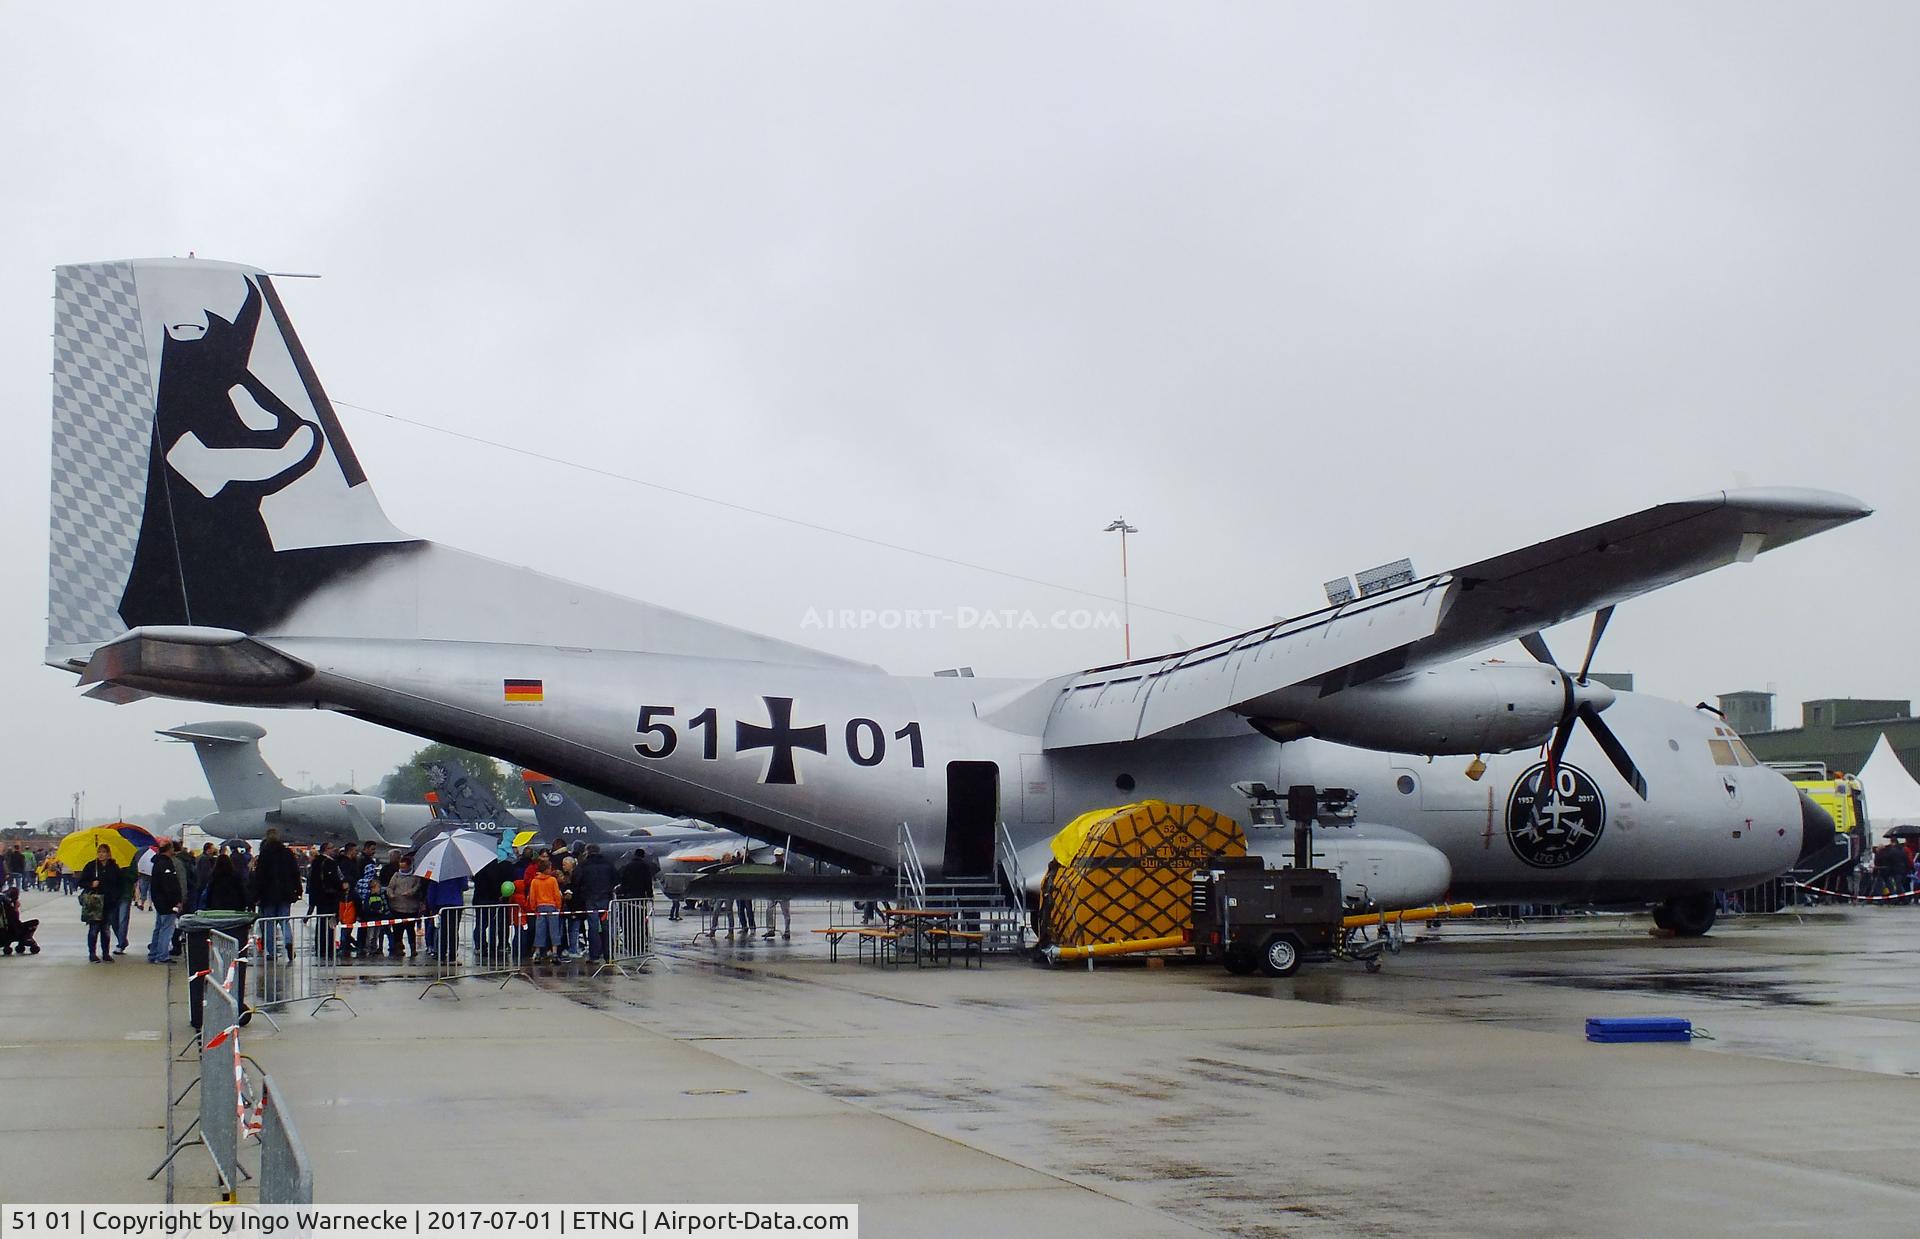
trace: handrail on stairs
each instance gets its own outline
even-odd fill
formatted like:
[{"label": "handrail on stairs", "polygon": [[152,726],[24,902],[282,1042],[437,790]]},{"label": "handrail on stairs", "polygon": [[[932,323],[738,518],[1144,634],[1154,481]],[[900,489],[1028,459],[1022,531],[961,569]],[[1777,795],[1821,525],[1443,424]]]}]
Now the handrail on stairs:
[{"label": "handrail on stairs", "polygon": [[899,828],[897,855],[899,863],[899,891],[902,901],[915,908],[924,908],[927,896],[927,880],[925,868],[907,822],[903,821]]},{"label": "handrail on stairs", "polygon": [[1006,824],[1003,820],[996,823],[995,844],[997,868],[1009,885],[1011,905],[1017,919],[1017,932],[1022,943],[1030,922],[1025,903],[1025,885],[1018,852],[1014,845]]}]

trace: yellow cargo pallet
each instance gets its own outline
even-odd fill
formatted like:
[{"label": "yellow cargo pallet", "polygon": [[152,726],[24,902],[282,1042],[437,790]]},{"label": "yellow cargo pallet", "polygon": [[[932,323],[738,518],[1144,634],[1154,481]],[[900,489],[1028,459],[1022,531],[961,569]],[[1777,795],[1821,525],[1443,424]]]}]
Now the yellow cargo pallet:
[{"label": "yellow cargo pallet", "polygon": [[1149,801],[1087,813],[1068,825],[1054,841],[1054,857],[1042,888],[1045,944],[1067,950],[1156,939],[1175,947],[1191,930],[1191,876],[1215,856],[1245,856],[1245,835],[1238,823],[1204,806]]}]

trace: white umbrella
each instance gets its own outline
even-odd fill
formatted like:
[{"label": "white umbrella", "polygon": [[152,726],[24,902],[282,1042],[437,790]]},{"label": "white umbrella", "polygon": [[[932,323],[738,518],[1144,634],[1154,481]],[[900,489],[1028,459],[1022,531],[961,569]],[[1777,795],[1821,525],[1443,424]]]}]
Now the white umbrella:
[{"label": "white umbrella", "polygon": [[462,829],[439,836],[426,845],[416,856],[411,872],[426,880],[440,881],[470,878],[497,857],[498,841],[492,836],[481,832]]}]

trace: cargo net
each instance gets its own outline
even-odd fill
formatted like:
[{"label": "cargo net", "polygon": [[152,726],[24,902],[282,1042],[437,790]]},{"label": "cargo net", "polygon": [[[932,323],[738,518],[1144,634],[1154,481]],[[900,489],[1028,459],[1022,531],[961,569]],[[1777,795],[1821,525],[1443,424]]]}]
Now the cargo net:
[{"label": "cargo net", "polygon": [[1215,856],[1245,856],[1247,843],[1240,824],[1204,806],[1147,801],[1114,809],[1096,811],[1073,821],[1055,840],[1055,856],[1043,885],[1042,946],[1082,946],[1176,936],[1190,931],[1192,875]]}]

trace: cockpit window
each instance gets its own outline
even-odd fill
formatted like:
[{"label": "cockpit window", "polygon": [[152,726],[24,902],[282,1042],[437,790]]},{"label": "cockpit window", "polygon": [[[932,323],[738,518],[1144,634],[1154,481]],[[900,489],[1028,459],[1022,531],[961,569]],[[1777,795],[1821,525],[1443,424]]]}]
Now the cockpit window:
[{"label": "cockpit window", "polygon": [[1760,764],[1735,731],[1723,725],[1716,725],[1713,730],[1715,738],[1708,741],[1716,765],[1750,767]]}]

